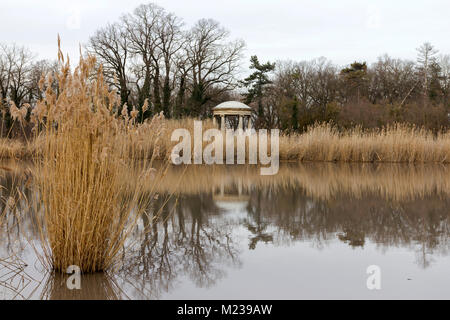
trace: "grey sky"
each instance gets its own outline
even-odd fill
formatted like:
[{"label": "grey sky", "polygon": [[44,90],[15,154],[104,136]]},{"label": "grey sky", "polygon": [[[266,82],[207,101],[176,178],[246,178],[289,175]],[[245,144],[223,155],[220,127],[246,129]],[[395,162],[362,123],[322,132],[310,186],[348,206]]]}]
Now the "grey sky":
[{"label": "grey sky", "polygon": [[[450,21],[449,17],[450,1],[446,0],[409,1],[397,0],[366,1],[356,0],[244,0],[188,0],[151,0],[182,18],[188,27],[201,18],[212,18],[218,21],[231,32],[232,37],[245,39],[247,45],[246,56],[257,54],[261,60],[271,60],[284,59],[301,60],[324,56],[341,65],[347,64],[357,60],[372,62],[381,54],[388,53],[394,57],[415,59],[416,53],[415,48],[425,41],[429,41],[442,53],[450,53]],[[56,58],[56,33],[61,35],[64,52],[69,54],[73,60],[78,58],[78,45],[86,42],[96,29],[110,22],[114,22],[124,13],[130,12],[138,5],[150,1],[138,0],[98,0],[94,1],[82,0],[78,1],[60,0],[1,0],[0,14],[1,42],[14,42],[25,45],[38,54],[39,58]]]}]

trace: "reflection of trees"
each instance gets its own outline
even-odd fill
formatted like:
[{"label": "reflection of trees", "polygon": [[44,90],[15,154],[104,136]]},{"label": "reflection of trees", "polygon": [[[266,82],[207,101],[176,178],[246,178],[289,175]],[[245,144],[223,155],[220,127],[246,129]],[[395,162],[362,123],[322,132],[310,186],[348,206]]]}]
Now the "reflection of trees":
[{"label": "reflection of trees", "polygon": [[173,198],[163,207],[158,217],[154,216],[166,199],[162,196],[149,211],[149,215],[143,216],[142,227],[145,232],[137,232],[142,235],[136,240],[139,244],[132,249],[126,256],[120,274],[120,278],[130,284],[134,285],[136,294],[146,298],[158,298],[162,292],[170,291],[175,285],[178,277],[187,276],[199,287],[211,287],[218,280],[224,276],[223,266],[227,264],[239,264],[237,247],[231,236],[231,225],[218,215],[219,209],[215,206],[211,195],[201,194],[197,196],[181,196],[177,199]]},{"label": "reflection of trees", "polygon": [[265,243],[272,242],[273,238],[272,234],[266,232],[266,230],[270,224],[270,223],[263,220],[261,214],[261,193],[263,192],[258,192],[256,196],[256,201],[250,201],[247,207],[247,212],[248,216],[243,222],[245,226],[253,235],[250,239],[249,248],[252,250],[256,248],[257,243],[261,241]]},{"label": "reflection of trees", "polygon": [[24,257],[28,254],[31,249],[28,245],[28,240],[37,239],[38,235],[33,213],[36,208],[30,205],[30,200],[33,195],[33,191],[30,184],[31,179],[27,171],[20,173],[1,167],[0,172],[0,293],[12,298],[25,299],[29,298],[30,291],[36,284],[36,280],[29,273],[27,269],[28,263]]},{"label": "reflection of trees", "polygon": [[[252,178],[244,186],[247,204],[244,210],[245,217],[233,220],[216,205],[213,195],[207,192],[181,193],[178,198],[161,196],[147,209],[124,251],[123,262],[116,278],[118,287],[104,279],[85,278],[86,285],[92,284],[92,288],[83,292],[83,296],[113,298],[121,295],[115,291],[119,287],[131,297],[158,298],[165,292],[172,291],[185,276],[199,287],[210,287],[223,277],[225,265],[239,265],[238,239],[232,230],[244,226],[250,233],[249,249],[256,249],[259,242],[272,242],[277,245],[287,245],[294,241],[311,240],[319,248],[337,239],[353,247],[364,246],[369,240],[384,249],[391,247],[407,247],[416,254],[416,263],[423,268],[429,267],[435,253],[447,254],[450,233],[449,212],[450,199],[431,187],[414,197],[409,195],[422,188],[416,186],[409,192],[410,181],[402,185],[408,197],[383,197],[384,187],[379,185],[376,174],[372,174],[373,185],[356,193],[340,191],[342,177],[336,173],[338,177],[324,189],[320,182],[308,189],[306,181],[288,180],[284,183],[268,183],[252,184]],[[17,240],[24,242],[23,234],[32,239],[39,239],[27,200],[34,196],[25,179],[6,175],[0,178],[1,194],[0,210],[5,213],[5,222],[0,230],[0,254],[15,252]],[[62,279],[50,278],[43,293],[46,298],[71,298],[61,285]],[[227,192],[237,192],[235,180],[231,174],[225,179]],[[6,201],[11,194],[14,199],[15,207],[7,207]],[[205,183],[204,191],[213,189]],[[195,186],[203,183],[195,180]],[[427,182],[425,173],[422,178]]]},{"label": "reflection of trees", "polygon": [[34,222],[34,216],[32,213],[35,208],[30,205],[30,203],[33,193],[30,182],[30,176],[27,174],[18,174],[0,171],[0,241],[2,245],[0,248],[0,255],[10,255],[17,252],[24,247],[26,238],[32,239],[38,237],[38,231]]},{"label": "reflection of trees", "polygon": [[277,231],[273,237],[284,243],[296,240],[313,240],[321,244],[325,241],[336,237],[352,246],[364,246],[366,238],[383,247],[396,246],[402,246],[417,247],[418,263],[424,267],[429,264],[427,255],[437,251],[446,252],[448,247],[448,241],[450,234],[450,215],[448,210],[450,200],[431,196],[409,201],[399,202],[388,201],[379,197],[368,194],[360,198],[356,198],[346,195],[327,201],[314,199],[306,195],[301,188],[293,186],[270,189],[255,189],[251,194],[251,207],[260,209],[260,219],[277,227]]},{"label": "reflection of trees", "polygon": [[[284,245],[294,241],[303,240],[313,241],[317,247],[322,247],[329,241],[338,239],[353,247],[364,246],[368,239],[383,248],[394,246],[403,246],[417,252],[417,263],[424,267],[428,266],[431,254],[437,251],[445,252],[448,246],[449,228],[449,216],[447,210],[449,200],[430,195],[419,199],[404,201],[389,201],[378,195],[364,194],[360,197],[353,197],[347,194],[328,200],[310,197],[300,186],[291,184],[284,186],[268,186],[249,189],[249,201],[245,209],[246,215],[245,219],[230,221],[216,206],[210,194],[202,193],[195,195],[181,195],[177,200],[171,199],[163,209],[157,222],[152,215],[144,217],[142,229],[147,230],[139,240],[141,249],[133,251],[122,269],[122,277],[138,286],[135,291],[141,293],[146,297],[158,297],[164,292],[172,290],[181,276],[188,276],[198,287],[208,287],[214,285],[223,275],[223,263],[237,263],[237,246],[232,237],[232,229],[242,225],[251,233],[249,248],[254,250],[259,242],[272,242]],[[155,212],[157,207],[164,201],[163,196],[150,212]]]}]

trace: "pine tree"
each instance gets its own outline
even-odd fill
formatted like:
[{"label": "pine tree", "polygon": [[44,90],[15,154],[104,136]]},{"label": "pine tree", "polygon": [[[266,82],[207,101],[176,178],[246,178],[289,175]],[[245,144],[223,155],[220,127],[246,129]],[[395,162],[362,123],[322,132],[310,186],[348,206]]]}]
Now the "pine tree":
[{"label": "pine tree", "polygon": [[341,75],[348,84],[351,91],[356,90],[357,98],[357,103],[359,104],[361,95],[360,91],[364,86],[367,80],[367,66],[366,62],[361,63],[359,62],[354,62],[347,68],[341,69]]},{"label": "pine tree", "polygon": [[246,78],[241,82],[243,86],[248,87],[248,91],[245,95],[244,93],[245,99],[244,103],[249,104],[256,101],[258,105],[257,115],[260,122],[264,117],[264,113],[263,100],[264,90],[266,86],[273,82],[269,79],[269,75],[275,68],[275,63],[266,62],[265,64],[261,64],[258,59],[256,55],[251,57],[250,62],[251,62],[250,69],[256,70],[250,76]]}]

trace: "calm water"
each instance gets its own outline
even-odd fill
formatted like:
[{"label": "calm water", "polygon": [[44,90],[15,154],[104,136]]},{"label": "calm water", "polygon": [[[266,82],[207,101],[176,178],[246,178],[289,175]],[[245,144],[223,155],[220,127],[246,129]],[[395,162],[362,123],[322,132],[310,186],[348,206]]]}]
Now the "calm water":
[{"label": "calm water", "polygon": [[[258,167],[208,167],[172,168],[159,188],[160,196],[147,216],[142,218],[124,252],[120,268],[113,274],[83,276],[81,290],[73,291],[66,289],[64,277],[50,274],[43,269],[31,245],[39,240],[30,215],[24,214],[20,198],[17,213],[8,212],[5,224],[0,232],[0,299],[68,299],[73,298],[96,299],[313,299],[450,298],[450,167],[440,166],[307,164],[303,165],[284,164],[276,177],[260,177]],[[21,169],[2,174],[2,197],[18,180],[23,196],[31,192],[27,178],[19,178]],[[381,271],[381,290],[368,290],[366,269],[371,265],[378,265]],[[152,222],[152,214],[168,199],[157,222]]]}]

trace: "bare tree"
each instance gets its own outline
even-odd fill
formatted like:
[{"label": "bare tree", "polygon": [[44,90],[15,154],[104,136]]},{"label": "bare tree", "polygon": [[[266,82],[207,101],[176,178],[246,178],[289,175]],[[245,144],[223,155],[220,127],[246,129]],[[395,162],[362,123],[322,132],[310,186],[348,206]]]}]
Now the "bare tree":
[{"label": "bare tree", "polygon": [[[135,66],[135,70],[139,70],[143,84],[136,83],[139,89],[139,104],[142,105],[143,101],[147,99],[152,101],[156,112],[161,111],[160,78],[161,39],[158,35],[158,29],[161,20],[165,14],[165,10],[154,4],[149,4],[145,5],[141,5],[135,9],[133,13],[122,17],[122,21],[126,29],[127,35],[129,38],[129,48],[133,54],[137,59],[137,63],[143,66]],[[150,91],[153,84],[153,97],[151,97]]]},{"label": "bare tree", "polygon": [[311,107],[312,101],[310,94],[313,85],[312,80],[314,71],[311,63],[307,61],[302,61],[293,65],[291,71],[286,71],[287,75],[290,80],[295,93],[294,94],[300,103],[305,109]]},{"label": "bare tree", "polygon": [[219,23],[211,19],[200,19],[193,27],[190,32],[191,36],[188,46],[189,59],[192,66],[191,72],[192,76],[191,80],[193,85],[191,99],[193,115],[200,115],[202,112],[201,108],[213,97],[207,95],[208,90],[215,86],[221,86],[218,93],[233,89],[237,86],[235,79],[236,74],[238,70],[245,44],[242,40],[227,42],[229,36],[229,32],[220,26]]},{"label": "bare tree", "polygon": [[11,100],[19,107],[20,107],[26,95],[28,86],[27,86],[29,79],[29,73],[31,72],[34,55],[27,49],[14,44],[9,46],[5,45],[0,46],[0,65],[1,93],[3,99],[9,98]]},{"label": "bare tree", "polygon": [[444,100],[445,98],[447,105],[450,101],[450,55],[441,55],[439,58],[439,63],[438,61],[441,71],[441,79],[442,85],[441,83],[442,90],[444,94]]},{"label": "bare tree", "polygon": [[24,47],[14,45],[0,45],[0,91],[1,99],[0,101],[3,114],[7,127],[10,127],[11,121],[9,111],[9,105],[8,101],[12,102],[19,108],[25,103],[30,89],[30,75],[32,68],[33,60],[34,56],[29,50]]},{"label": "bare tree", "polygon": [[175,107],[173,111],[173,115],[178,118],[183,114],[187,113],[185,109],[186,105],[186,91],[188,90],[189,80],[189,76],[193,67],[190,61],[188,53],[187,46],[189,39],[185,33],[186,40],[182,49],[178,51],[175,57],[175,70],[174,79],[175,85],[178,81],[178,90],[176,96],[175,103]]},{"label": "bare tree", "polygon": [[122,102],[142,106],[146,98],[151,104],[151,112],[163,112],[168,117],[184,114],[197,115],[204,115],[205,103],[219,97],[235,88],[237,84],[236,78],[244,41],[228,41],[229,33],[213,20],[200,20],[187,32],[183,30],[184,22],[175,15],[154,4],[146,4],[138,7],[131,13],[123,16],[120,22],[99,30],[90,40],[89,48],[104,65],[106,74],[113,85],[114,74],[118,78],[117,87],[121,94]]},{"label": "bare tree", "polygon": [[178,61],[179,63],[177,54],[183,47],[186,41],[183,37],[182,27],[183,23],[178,17],[173,14],[169,13],[163,15],[157,25],[157,35],[160,40],[157,46],[161,53],[162,63],[164,71],[163,87],[162,89],[163,93],[162,102],[162,110],[166,116],[171,116],[170,103],[172,90],[174,89],[175,81],[171,81],[171,73],[175,73],[174,66],[175,68]]},{"label": "bare tree", "polygon": [[[58,61],[40,60],[33,63],[31,67],[31,70],[29,74],[28,89],[28,96],[27,101],[31,106],[35,105],[36,101],[43,99],[45,89],[41,91],[40,86],[39,88],[39,83],[42,77],[51,73],[58,73]],[[57,91],[57,84],[55,79],[54,82],[54,91]]]},{"label": "bare tree", "polygon": [[369,91],[369,100],[373,103],[379,102],[392,104],[410,96],[412,92],[417,86],[417,78],[415,72],[415,67],[414,62],[410,61],[392,58],[386,54],[378,58],[378,61],[372,65],[372,67],[369,71],[370,80]]},{"label": "bare tree", "polygon": [[418,54],[417,61],[419,65],[419,72],[421,73],[423,81],[423,95],[425,99],[427,95],[429,88],[429,82],[431,65],[437,61],[435,56],[438,52],[430,43],[426,42],[421,47],[417,48]]},{"label": "bare tree", "polygon": [[312,100],[322,114],[323,119],[325,119],[328,105],[333,101],[334,101],[337,95],[338,85],[337,67],[325,58],[322,57],[313,61],[313,70],[314,70],[310,88],[310,95]]},{"label": "bare tree", "polygon": [[116,23],[108,25],[104,28],[100,29],[90,38],[88,50],[99,58],[99,62],[102,63],[105,74],[110,84],[117,89],[120,94],[122,105],[128,102],[130,91],[128,87],[128,67],[129,57],[128,38],[123,27]]}]

